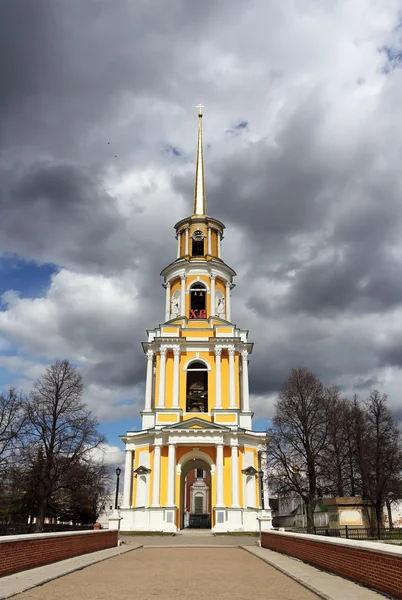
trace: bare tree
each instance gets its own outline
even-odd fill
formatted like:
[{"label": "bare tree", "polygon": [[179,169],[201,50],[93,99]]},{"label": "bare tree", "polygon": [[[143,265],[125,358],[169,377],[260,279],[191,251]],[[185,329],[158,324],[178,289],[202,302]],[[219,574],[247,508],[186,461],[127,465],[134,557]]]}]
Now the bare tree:
[{"label": "bare tree", "polygon": [[38,476],[38,492],[39,500],[37,530],[42,530],[47,510],[55,496],[65,487],[69,472],[82,460],[90,457],[93,450],[106,442],[105,437],[98,431],[98,423],[81,399],[83,387],[82,377],[67,360],[59,361],[47,368],[43,376],[35,382],[29,400],[26,404],[26,413],[29,429],[29,438],[31,446],[30,455],[35,461],[39,447],[43,452],[43,466]]},{"label": "bare tree", "polygon": [[383,520],[383,510],[386,499],[395,486],[395,477],[402,472],[402,453],[400,433],[387,402],[387,396],[374,389],[367,400],[360,404],[355,399],[355,409],[359,419],[356,431],[357,439],[356,446],[357,450],[356,461],[361,483],[361,490],[363,499],[368,499],[374,508],[377,537],[380,537]]},{"label": "bare tree", "polygon": [[350,416],[350,402],[346,399],[342,398],[338,387],[332,386],[327,389],[328,407],[328,441],[324,448],[320,458],[320,483],[329,488],[332,495],[339,496],[350,495],[354,486],[354,481],[350,481],[354,476],[353,465],[350,461],[352,442],[349,424]]},{"label": "bare tree", "polygon": [[320,380],[305,368],[293,369],[290,376],[284,385],[276,404],[276,410],[273,420],[273,427],[268,433],[268,454],[270,458],[270,468],[271,480],[278,492],[284,494],[295,493],[301,497],[306,507],[308,533],[314,531],[314,512],[317,488],[317,477],[321,455],[328,442],[329,428],[329,405],[328,394]]},{"label": "bare tree", "polygon": [[23,401],[23,396],[12,387],[6,392],[0,394],[0,481],[4,480],[8,469],[12,464],[16,456],[16,451],[21,441],[25,419],[24,420]]}]

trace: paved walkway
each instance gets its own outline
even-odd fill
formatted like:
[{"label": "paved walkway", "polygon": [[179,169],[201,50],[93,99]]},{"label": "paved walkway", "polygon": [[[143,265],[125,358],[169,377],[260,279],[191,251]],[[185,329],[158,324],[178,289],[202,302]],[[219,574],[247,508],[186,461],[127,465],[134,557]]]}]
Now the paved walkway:
[{"label": "paved walkway", "polygon": [[76,600],[109,600],[113,598],[124,600],[153,600],[159,598],[165,600],[187,600],[190,595],[196,595],[198,600],[210,600],[215,597],[221,600],[243,600],[248,597],[254,600],[265,600],[269,598],[277,600],[317,600],[317,596],[280,572],[240,548],[143,548],[91,566],[19,595],[17,600],[65,600],[70,597]]},{"label": "paved walkway", "polygon": [[119,547],[93,553],[4,577],[0,579],[0,600],[18,595],[14,600],[64,600],[71,596],[76,600],[107,600],[111,598],[148,600],[158,598],[165,600],[188,599],[189,590],[195,591],[200,600],[214,598],[235,600],[247,598],[254,600],[270,598],[279,600],[385,600],[383,596],[344,579],[321,571],[298,560],[257,546],[257,538],[253,536],[213,536],[201,531],[180,536],[124,536],[124,544]]}]

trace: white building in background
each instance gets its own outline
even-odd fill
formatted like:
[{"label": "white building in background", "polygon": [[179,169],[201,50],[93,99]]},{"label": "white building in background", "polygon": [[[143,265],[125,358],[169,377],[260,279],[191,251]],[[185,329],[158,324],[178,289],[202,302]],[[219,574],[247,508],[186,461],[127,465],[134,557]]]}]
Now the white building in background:
[{"label": "white building in background", "polygon": [[[115,490],[105,498],[105,502],[103,506],[100,514],[98,518],[97,522],[101,525],[102,529],[109,529],[109,519],[114,511],[115,501]],[[123,492],[119,492],[118,497],[118,510],[122,504],[123,500]]]}]

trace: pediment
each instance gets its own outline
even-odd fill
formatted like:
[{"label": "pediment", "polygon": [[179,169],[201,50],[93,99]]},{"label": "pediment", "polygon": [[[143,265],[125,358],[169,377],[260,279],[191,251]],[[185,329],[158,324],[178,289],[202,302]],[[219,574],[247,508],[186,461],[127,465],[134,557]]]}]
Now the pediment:
[{"label": "pediment", "polygon": [[161,429],[178,430],[196,429],[213,430],[228,430],[229,428],[225,426],[220,425],[202,419],[198,417],[192,418],[173,425],[169,425]]}]

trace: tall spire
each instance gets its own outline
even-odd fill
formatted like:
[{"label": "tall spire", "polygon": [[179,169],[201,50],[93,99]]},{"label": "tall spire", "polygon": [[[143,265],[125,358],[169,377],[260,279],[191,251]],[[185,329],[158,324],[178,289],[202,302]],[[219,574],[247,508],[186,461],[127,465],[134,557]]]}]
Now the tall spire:
[{"label": "tall spire", "polygon": [[202,114],[203,104],[198,104],[198,141],[197,148],[196,169],[194,199],[194,204],[193,215],[206,215],[206,205],[204,181],[204,164],[203,155],[202,132]]}]

